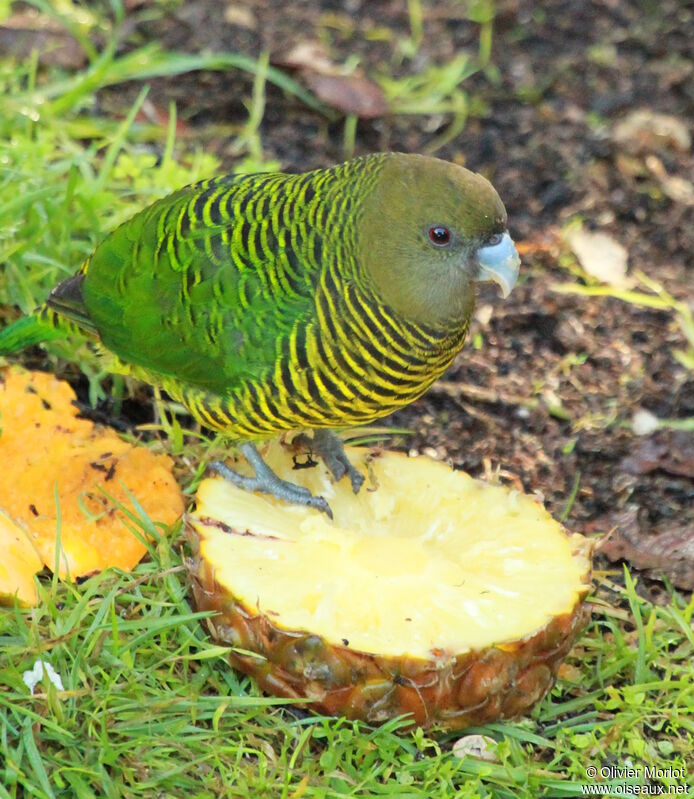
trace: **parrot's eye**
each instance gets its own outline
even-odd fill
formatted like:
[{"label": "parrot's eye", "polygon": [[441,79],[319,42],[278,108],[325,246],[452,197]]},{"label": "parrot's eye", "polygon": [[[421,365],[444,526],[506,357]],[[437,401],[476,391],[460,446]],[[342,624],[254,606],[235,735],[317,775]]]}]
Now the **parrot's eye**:
[{"label": "parrot's eye", "polygon": [[496,233],[491,236],[487,241],[485,246],[495,246],[502,242],[503,234],[500,233]]},{"label": "parrot's eye", "polygon": [[448,245],[451,239],[451,234],[449,229],[443,226],[437,225],[430,228],[428,232],[428,236],[432,244],[436,246],[441,247]]}]

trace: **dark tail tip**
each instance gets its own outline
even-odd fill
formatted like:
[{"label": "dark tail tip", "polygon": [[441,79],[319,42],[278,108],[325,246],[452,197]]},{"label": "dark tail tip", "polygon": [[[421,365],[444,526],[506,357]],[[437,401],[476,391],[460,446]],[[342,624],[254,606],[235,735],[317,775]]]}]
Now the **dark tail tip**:
[{"label": "dark tail tip", "polygon": [[82,272],[66,279],[57,285],[51,292],[46,302],[46,306],[79,327],[82,331],[95,332],[94,325],[84,304],[83,287],[85,276]]},{"label": "dark tail tip", "polygon": [[65,309],[84,308],[83,293],[82,289],[84,280],[84,275],[78,274],[64,280],[52,289],[46,302],[48,306],[58,311]]}]

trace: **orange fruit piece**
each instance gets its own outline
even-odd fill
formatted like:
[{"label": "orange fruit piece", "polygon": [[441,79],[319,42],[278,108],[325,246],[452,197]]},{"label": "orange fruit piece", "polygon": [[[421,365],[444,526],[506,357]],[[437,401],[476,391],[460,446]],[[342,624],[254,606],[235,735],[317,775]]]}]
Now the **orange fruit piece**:
[{"label": "orange fruit piece", "polygon": [[[0,525],[0,535],[16,537],[16,529],[22,530],[28,539],[29,549],[18,544],[17,558],[35,573],[43,564],[52,570],[56,562],[56,542],[60,543],[57,561],[60,576],[72,579],[114,566],[124,570],[131,570],[146,553],[146,546],[131,530],[137,526],[128,520],[120,505],[137,515],[130,494],[137,500],[151,520],[166,526],[174,522],[184,511],[183,497],[172,472],[173,462],[168,456],[155,454],[144,447],[126,442],[110,429],[97,426],[88,420],[79,418],[73,390],[67,383],[50,374],[11,367],[0,371],[0,510],[14,526],[10,532]],[[23,574],[14,570],[0,573],[0,601],[16,594],[20,599],[34,601]],[[38,553],[39,567],[29,553]]]}]

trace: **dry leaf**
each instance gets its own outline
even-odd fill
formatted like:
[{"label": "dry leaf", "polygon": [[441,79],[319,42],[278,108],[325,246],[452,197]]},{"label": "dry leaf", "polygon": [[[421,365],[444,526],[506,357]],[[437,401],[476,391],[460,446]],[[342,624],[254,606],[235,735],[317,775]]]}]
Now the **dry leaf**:
[{"label": "dry leaf", "polygon": [[388,114],[390,110],[381,87],[358,70],[345,74],[343,69],[332,61],[324,45],[316,41],[303,41],[296,44],[287,54],[273,58],[273,64],[297,71],[305,84],[325,104],[346,114],[351,114],[364,118],[374,118]]},{"label": "dry leaf", "polygon": [[272,58],[273,64],[290,69],[299,70],[307,70],[321,74],[340,74],[340,70],[332,61],[325,46],[317,41],[306,40],[297,42],[295,46],[291,48],[289,52],[281,56]]},{"label": "dry leaf", "polygon": [[646,154],[663,147],[682,152],[688,152],[691,148],[691,134],[688,125],[678,118],[671,115],[657,113],[647,108],[634,110],[615,125],[612,136],[615,142],[633,154]]},{"label": "dry leaf", "polygon": [[617,525],[616,529],[600,543],[598,550],[611,560],[624,560],[636,568],[647,571],[650,577],[661,580],[663,572],[678,587],[688,590],[694,589],[694,527],[690,524],[674,524],[657,532],[642,533],[638,523],[638,509],[632,506],[611,518]]},{"label": "dry leaf", "polygon": [[667,175],[661,182],[661,187],[665,195],[674,201],[684,205],[690,206],[694,206],[694,184],[680,176],[673,176]]},{"label": "dry leaf", "polygon": [[351,114],[364,118],[373,118],[385,115],[389,112],[389,107],[381,88],[367,77],[356,75],[325,75],[308,72],[304,72],[303,77],[306,84],[322,102],[346,114]]},{"label": "dry leaf", "polygon": [[255,29],[257,25],[257,21],[253,11],[247,6],[233,3],[226,6],[224,13],[224,19],[228,24],[233,25],[251,30]]},{"label": "dry leaf", "polygon": [[672,475],[685,477],[694,479],[694,437],[689,433],[681,431],[661,431],[658,435],[639,441],[630,454],[621,461],[620,468],[630,474],[639,475],[647,474],[656,470],[660,470]]},{"label": "dry leaf", "polygon": [[694,205],[694,184],[679,175],[670,175],[667,171],[662,161],[656,155],[650,155],[645,158],[645,164],[648,169],[658,180],[663,193],[668,197],[674,201],[686,205]]},{"label": "dry leaf", "polygon": [[[47,373],[30,372],[14,367],[0,372],[0,410],[2,425],[0,440],[0,459],[3,467],[0,479],[0,510],[23,531],[44,565],[53,568],[55,564],[58,511],[56,504],[56,490],[58,495],[60,523],[60,543],[59,574],[73,578],[113,566],[128,570],[134,567],[146,552],[146,547],[129,529],[116,502],[134,511],[128,492],[136,497],[150,518],[167,525],[173,523],[183,512],[182,495],[173,475],[171,458],[125,442],[112,429],[96,427],[90,420],[78,419],[74,393],[68,384]],[[16,590],[11,584],[0,588],[0,595],[9,596]],[[27,556],[33,572],[37,571],[35,561]],[[26,590],[26,583],[22,583],[22,595]]]},{"label": "dry leaf", "polygon": [[453,747],[453,752],[454,756],[463,759],[467,757],[471,757],[490,762],[499,762],[498,757],[492,747],[496,747],[496,741],[490,737],[477,734],[463,736],[454,742]]},{"label": "dry leaf", "polygon": [[568,244],[586,273],[600,281],[615,286],[623,286],[626,282],[628,255],[627,251],[621,243],[605,232],[590,232],[580,228],[567,232],[567,238]]}]

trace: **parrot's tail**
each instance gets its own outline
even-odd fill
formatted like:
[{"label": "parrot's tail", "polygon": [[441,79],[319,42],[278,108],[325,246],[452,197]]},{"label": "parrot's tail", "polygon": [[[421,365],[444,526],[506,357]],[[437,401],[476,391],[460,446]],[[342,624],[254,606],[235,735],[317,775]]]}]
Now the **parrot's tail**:
[{"label": "parrot's tail", "polygon": [[44,305],[28,316],[22,318],[6,327],[0,331],[0,355],[5,355],[39,343],[66,337],[69,329],[53,310]]}]

